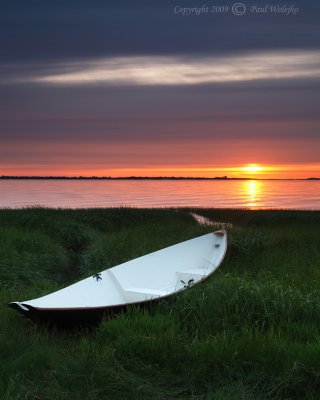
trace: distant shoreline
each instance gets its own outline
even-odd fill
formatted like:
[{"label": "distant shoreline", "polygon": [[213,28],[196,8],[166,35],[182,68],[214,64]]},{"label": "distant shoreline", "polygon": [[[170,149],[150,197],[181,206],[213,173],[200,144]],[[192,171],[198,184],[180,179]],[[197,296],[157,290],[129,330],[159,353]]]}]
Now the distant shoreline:
[{"label": "distant shoreline", "polygon": [[2,180],[157,180],[155,181],[164,180],[170,180],[177,181],[181,180],[200,181],[225,180],[290,180],[320,180],[320,177],[300,178],[256,178],[244,177],[234,178],[225,176],[221,177],[187,177],[161,176],[157,177],[139,176],[116,177],[106,176],[92,176],[88,177],[84,176],[26,176],[10,176],[2,175],[0,178]]}]

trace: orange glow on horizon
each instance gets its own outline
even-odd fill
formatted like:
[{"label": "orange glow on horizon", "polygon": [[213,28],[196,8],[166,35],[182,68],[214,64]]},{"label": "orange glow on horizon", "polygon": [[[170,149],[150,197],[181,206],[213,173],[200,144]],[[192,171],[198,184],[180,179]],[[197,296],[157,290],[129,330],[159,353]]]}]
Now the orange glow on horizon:
[{"label": "orange glow on horizon", "polygon": [[9,165],[0,165],[0,175],[25,176],[25,175],[40,176],[83,176],[87,177],[94,176],[101,177],[103,176],[116,177],[141,176],[146,177],[158,177],[162,176],[171,177],[200,177],[209,178],[220,177],[261,179],[304,179],[314,177],[320,177],[320,164],[303,164],[275,165],[247,164],[244,166],[214,166],[192,165],[178,166],[174,165],[158,166],[137,166],[129,167],[113,166],[107,167],[91,165],[85,167],[77,165],[62,165],[58,168],[52,165],[40,164],[36,165],[21,165],[17,166]]},{"label": "orange glow on horizon", "polygon": [[[320,164],[318,152],[319,144],[318,139],[306,146],[302,140],[291,141],[289,147],[286,141],[278,141],[276,146],[272,140],[254,141],[248,139],[229,141],[218,141],[214,143],[210,140],[180,141],[176,140],[171,143],[169,139],[162,142],[147,141],[115,142],[108,144],[103,142],[67,141],[62,146],[60,142],[48,141],[35,143],[26,141],[20,142],[9,141],[2,143],[1,150],[3,156],[0,161],[0,175],[69,176],[102,176],[115,177],[136,176],[157,177],[161,176],[186,177],[197,177],[212,178],[217,177],[263,179],[302,179],[314,177],[320,177]],[[283,150],[288,148],[288,153]]]}]

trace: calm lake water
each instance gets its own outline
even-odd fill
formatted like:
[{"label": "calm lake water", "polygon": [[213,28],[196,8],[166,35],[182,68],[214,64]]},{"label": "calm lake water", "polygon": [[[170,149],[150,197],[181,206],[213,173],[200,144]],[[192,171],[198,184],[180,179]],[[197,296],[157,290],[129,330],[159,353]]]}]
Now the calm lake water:
[{"label": "calm lake water", "polygon": [[296,181],[288,180],[276,181],[272,180],[260,181],[224,181],[175,181],[165,180],[161,181],[117,180],[106,180],[102,181],[90,180],[0,180],[0,208],[17,208],[29,206],[80,208],[127,206],[136,207],[165,207],[188,206],[211,207],[262,208],[320,209],[320,181]]}]

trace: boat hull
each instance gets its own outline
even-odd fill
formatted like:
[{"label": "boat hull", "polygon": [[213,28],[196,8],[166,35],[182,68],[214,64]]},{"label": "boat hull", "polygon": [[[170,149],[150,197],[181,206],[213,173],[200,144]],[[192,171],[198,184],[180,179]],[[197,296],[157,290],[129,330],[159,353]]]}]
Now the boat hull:
[{"label": "boat hull", "polygon": [[22,309],[15,303],[11,303],[10,306],[29,319],[36,323],[64,328],[69,328],[83,326],[83,327],[95,325],[99,325],[104,317],[108,315],[112,316],[127,310],[127,305],[122,305],[111,307],[106,307],[79,309],[74,308],[70,309],[41,309],[30,306],[28,306],[28,311]]},{"label": "boat hull", "polygon": [[101,323],[104,318],[111,318],[119,314],[127,312],[130,308],[148,309],[152,306],[166,299],[164,297],[151,300],[133,303],[101,307],[84,308],[44,309],[38,308],[15,302],[9,303],[9,307],[14,309],[27,318],[38,324],[60,328],[67,328],[65,329],[73,328],[97,326]]}]

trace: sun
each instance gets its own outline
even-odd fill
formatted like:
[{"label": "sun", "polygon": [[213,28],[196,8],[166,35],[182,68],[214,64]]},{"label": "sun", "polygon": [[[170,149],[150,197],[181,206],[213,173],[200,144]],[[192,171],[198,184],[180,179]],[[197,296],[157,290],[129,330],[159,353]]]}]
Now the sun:
[{"label": "sun", "polygon": [[261,172],[265,169],[263,167],[256,164],[249,164],[246,166],[241,168],[242,171],[250,173],[255,172],[255,173],[260,172]]}]

